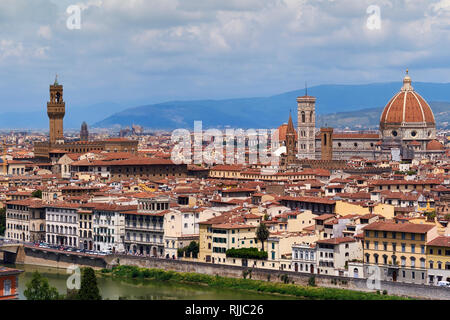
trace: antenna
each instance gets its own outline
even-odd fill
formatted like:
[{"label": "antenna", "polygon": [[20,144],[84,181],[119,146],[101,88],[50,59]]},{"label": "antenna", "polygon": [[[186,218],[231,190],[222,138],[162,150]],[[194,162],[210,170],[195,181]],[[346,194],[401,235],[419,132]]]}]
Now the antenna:
[{"label": "antenna", "polygon": [[305,80],[305,96],[309,95],[307,93],[307,83]]}]

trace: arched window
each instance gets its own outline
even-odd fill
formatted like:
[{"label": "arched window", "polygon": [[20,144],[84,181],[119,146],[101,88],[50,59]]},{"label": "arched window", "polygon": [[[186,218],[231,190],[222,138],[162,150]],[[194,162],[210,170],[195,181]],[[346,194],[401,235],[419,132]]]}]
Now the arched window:
[{"label": "arched window", "polygon": [[302,122],[305,123],[306,121],[306,116],[304,111],[301,112]]}]

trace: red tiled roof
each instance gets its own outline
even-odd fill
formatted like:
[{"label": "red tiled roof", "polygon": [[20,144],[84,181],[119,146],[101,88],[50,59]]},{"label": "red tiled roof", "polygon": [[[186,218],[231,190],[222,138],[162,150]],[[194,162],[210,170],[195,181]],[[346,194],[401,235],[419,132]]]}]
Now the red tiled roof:
[{"label": "red tiled roof", "polygon": [[382,222],[378,221],[379,222],[374,222],[364,227],[363,226],[363,230],[384,231],[404,232],[413,233],[419,233],[424,234],[435,227],[435,225],[427,224],[402,223],[397,224],[397,223],[386,222]]},{"label": "red tiled roof", "polygon": [[433,246],[446,247],[450,247],[450,236],[439,236],[432,240],[427,243],[428,246]]}]

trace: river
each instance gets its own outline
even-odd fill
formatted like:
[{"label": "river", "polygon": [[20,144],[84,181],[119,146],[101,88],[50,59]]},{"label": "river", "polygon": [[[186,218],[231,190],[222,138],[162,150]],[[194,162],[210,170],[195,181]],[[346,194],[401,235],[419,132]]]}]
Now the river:
[{"label": "river", "polygon": [[[122,280],[109,277],[97,276],[98,286],[103,299],[117,300],[120,297],[135,300],[277,300],[281,299],[284,300],[295,299],[295,297],[260,293],[234,289],[214,288],[196,284],[187,284],[150,280]],[[70,274],[66,273],[66,269],[61,269],[46,267],[27,265],[5,265],[25,271],[19,275],[19,299],[24,300],[26,299],[23,294],[26,288],[26,283],[32,279],[33,272],[37,271],[49,280],[50,285],[58,289],[61,294],[65,294],[67,290],[66,282]]]}]

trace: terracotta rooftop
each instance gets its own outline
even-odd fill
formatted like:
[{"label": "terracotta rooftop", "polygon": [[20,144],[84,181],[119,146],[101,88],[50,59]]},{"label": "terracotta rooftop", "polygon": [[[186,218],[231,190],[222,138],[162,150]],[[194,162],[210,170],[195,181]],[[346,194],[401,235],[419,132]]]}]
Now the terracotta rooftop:
[{"label": "terracotta rooftop", "polygon": [[435,227],[435,225],[427,224],[404,223],[400,223],[382,222],[375,222],[363,227],[363,230],[384,231],[402,232],[415,233],[419,233],[424,234],[426,233]]}]

